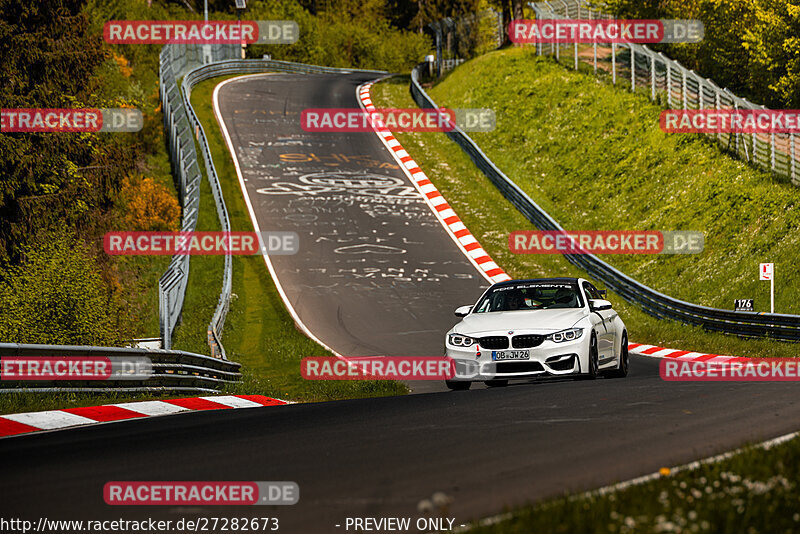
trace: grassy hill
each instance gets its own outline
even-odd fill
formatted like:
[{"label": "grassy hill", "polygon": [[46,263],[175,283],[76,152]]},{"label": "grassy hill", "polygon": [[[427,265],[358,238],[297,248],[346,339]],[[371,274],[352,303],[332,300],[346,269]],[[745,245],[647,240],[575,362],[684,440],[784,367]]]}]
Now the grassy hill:
[{"label": "grassy hill", "polygon": [[[622,271],[666,294],[699,304],[731,309],[735,298],[755,298],[756,311],[769,311],[769,284],[757,281],[758,262],[776,262],[776,312],[799,313],[797,262],[800,190],[723,153],[711,142],[697,135],[663,134],[657,121],[661,109],[642,95],[627,92],[591,75],[573,72],[547,58],[536,57],[531,49],[511,48],[487,54],[462,65],[429,92],[438,105],[453,108],[489,107],[496,111],[497,127],[493,132],[472,134],[486,155],[568,230],[695,230],[705,232],[705,251],[697,255],[608,255],[603,258]],[[508,232],[535,228],[505,200],[454,143],[441,134],[399,134],[400,139],[497,262],[517,278],[581,273],[559,256],[514,255],[507,248]],[[719,353],[796,356],[793,344],[740,340],[731,336],[720,336],[648,317],[615,297],[635,341]],[[407,78],[375,86],[374,95],[378,107],[415,107],[409,95]]]}]

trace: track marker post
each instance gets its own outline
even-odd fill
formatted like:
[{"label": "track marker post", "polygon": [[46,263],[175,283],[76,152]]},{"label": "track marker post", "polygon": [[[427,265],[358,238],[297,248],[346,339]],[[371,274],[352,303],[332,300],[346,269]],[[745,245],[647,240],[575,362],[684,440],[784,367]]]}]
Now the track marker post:
[{"label": "track marker post", "polygon": [[770,313],[774,313],[774,263],[760,263],[759,274],[759,280],[770,280]]}]

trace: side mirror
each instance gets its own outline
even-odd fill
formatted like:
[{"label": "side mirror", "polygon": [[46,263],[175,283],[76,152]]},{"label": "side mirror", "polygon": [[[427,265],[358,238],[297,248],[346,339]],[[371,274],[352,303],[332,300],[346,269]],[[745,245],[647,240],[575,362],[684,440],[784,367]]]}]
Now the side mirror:
[{"label": "side mirror", "polygon": [[598,299],[590,299],[589,302],[589,307],[592,312],[605,310],[612,309],[612,304],[608,300]]},{"label": "side mirror", "polygon": [[466,306],[462,306],[456,309],[454,313],[455,313],[455,316],[460,317],[464,317],[470,313],[472,309],[472,305],[468,305]]}]

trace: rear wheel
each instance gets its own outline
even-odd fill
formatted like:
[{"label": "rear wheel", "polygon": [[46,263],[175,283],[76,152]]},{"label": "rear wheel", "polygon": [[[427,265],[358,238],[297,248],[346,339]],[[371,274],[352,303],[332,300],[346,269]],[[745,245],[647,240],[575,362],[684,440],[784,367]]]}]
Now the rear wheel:
[{"label": "rear wheel", "polygon": [[446,380],[445,383],[448,389],[455,391],[463,390],[467,390],[471,387],[471,382],[467,381],[454,381]]},{"label": "rear wheel", "polygon": [[628,342],[627,337],[627,333],[623,332],[620,349],[620,360],[617,368],[607,372],[606,376],[614,378],[622,378],[626,377],[628,373],[629,363]]},{"label": "rear wheel", "polygon": [[484,382],[487,386],[491,388],[494,387],[504,387],[508,385],[508,380],[499,379],[496,379],[492,380],[488,380]]}]

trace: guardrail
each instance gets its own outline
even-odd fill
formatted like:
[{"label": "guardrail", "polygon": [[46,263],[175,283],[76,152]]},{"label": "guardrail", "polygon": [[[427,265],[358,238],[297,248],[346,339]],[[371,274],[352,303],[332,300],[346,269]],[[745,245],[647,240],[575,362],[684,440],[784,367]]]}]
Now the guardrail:
[{"label": "guardrail", "polygon": [[[194,141],[189,102],[178,86],[178,80],[188,72],[206,63],[236,57],[240,52],[238,45],[166,45],[161,49],[159,74],[160,92],[164,118],[164,129],[168,144],[173,175],[176,179],[182,206],[182,231],[193,231],[197,223],[202,175],[198,162]],[[173,335],[182,311],[189,274],[190,256],[177,254],[173,256],[168,268],[159,281],[159,310],[162,347],[171,349]],[[230,257],[226,255],[222,289],[220,299],[225,311],[230,295]],[[215,332],[213,339],[218,340],[216,332],[220,331],[224,320],[224,312],[219,313],[222,306],[218,305],[209,330]],[[209,343],[213,355],[225,356],[222,344],[214,344],[209,333]],[[224,205],[216,204],[223,229],[228,220]],[[212,182],[216,202],[217,195]]]},{"label": "guardrail", "polygon": [[[613,84],[622,83],[628,84],[631,90],[646,89],[651,100],[656,101],[660,98],[671,108],[686,110],[766,110],[767,108],[737,96],[661,53],[654,52],[646,46],[633,43],[603,44],[594,43],[591,60],[596,74],[598,69],[598,46],[606,51],[605,56],[611,58],[603,61],[611,74]],[[776,175],[790,178],[794,185],[800,185],[800,137],[792,133],[720,133],[706,134],[714,138],[726,150],[751,163]],[[527,4],[535,11],[537,19],[597,19],[612,20],[611,16],[590,7],[582,0],[553,0]],[[577,71],[580,57],[578,43],[544,45],[540,43],[536,45],[537,55],[548,54],[554,55],[558,61],[570,55]]]},{"label": "guardrail", "polygon": [[[201,82],[218,76],[267,72],[282,72],[312,74],[360,72],[381,76],[388,73],[381,71],[325,67],[267,59],[253,60],[229,59],[241,53],[237,45],[223,45],[215,47],[195,45],[166,45],[161,52],[161,92],[164,105],[165,131],[169,142],[175,176],[179,178],[184,213],[182,230],[194,230],[199,202],[199,185],[202,175],[199,169],[192,131],[194,132],[201,150],[222,231],[230,231],[229,217],[205,132],[190,103],[192,89]],[[189,255],[176,255],[159,283],[161,332],[164,348],[170,349],[172,334],[179,319],[184,299],[189,270]],[[232,287],[232,258],[227,254],[224,259],[223,283],[218,303],[208,328],[208,342],[213,356],[226,357],[221,334],[230,303]],[[183,74],[183,79],[180,89],[176,82]]]},{"label": "guardrail", "polygon": [[81,392],[107,392],[111,391],[130,392],[180,391],[189,392],[215,392],[226,384],[241,380],[240,364],[207,356],[181,351],[106,347],[49,345],[28,344],[0,343],[0,359],[11,357],[65,357],[69,358],[88,357],[147,357],[152,365],[152,375],[145,379],[125,380],[88,380],[30,381],[0,380],[0,393],[23,391],[37,392],[56,391]]},{"label": "guardrail", "polygon": [[[595,279],[599,280],[626,300],[638,306],[647,313],[659,318],[676,320],[688,324],[700,326],[708,330],[749,337],[764,337],[792,341],[800,341],[800,316],[784,314],[766,314],[751,312],[736,312],[693,304],[670,297],[638,282],[591,254],[564,254],[565,258],[571,263],[584,270]],[[471,138],[457,126],[453,130],[445,133],[462,148],[477,166],[512,204],[540,230],[564,231],[562,227],[491,161]],[[427,64],[420,64],[412,70],[410,94],[420,108],[434,108],[438,107],[422,88],[419,82],[420,73],[427,68]]]}]

